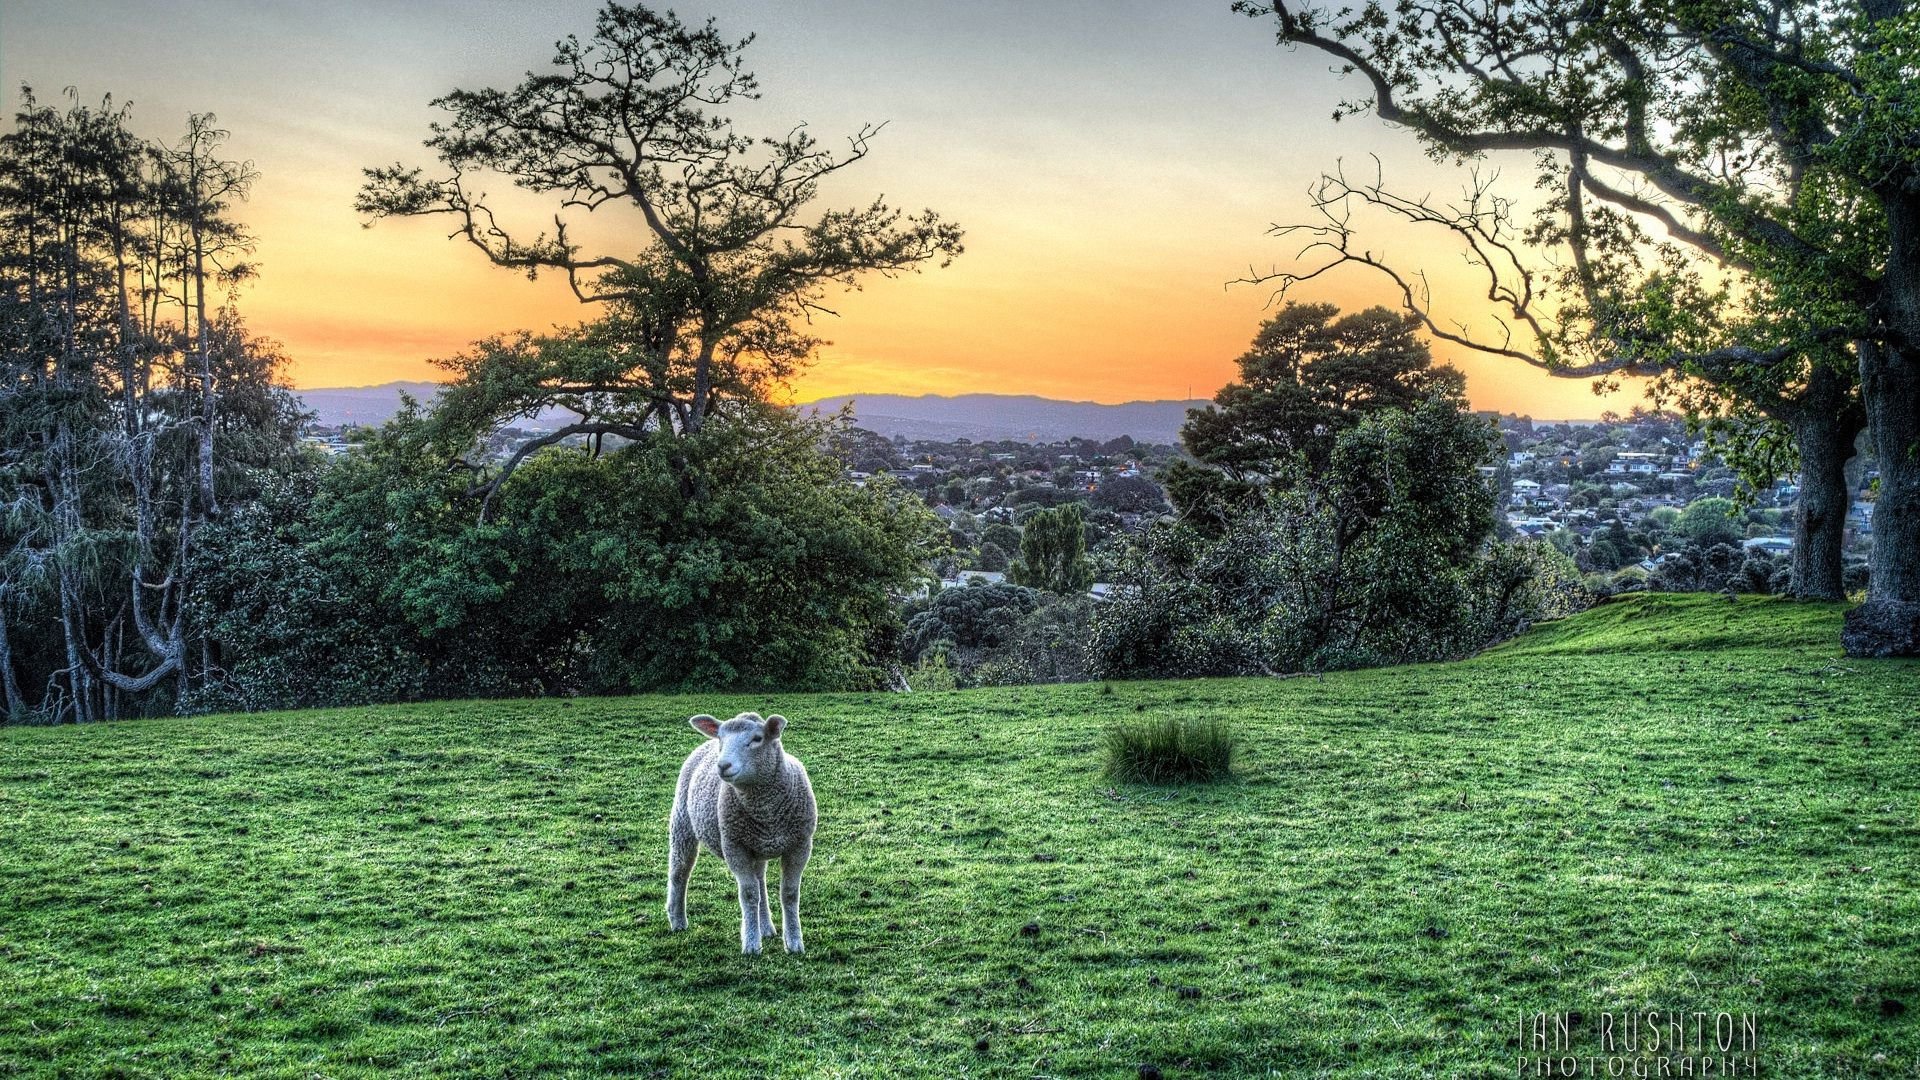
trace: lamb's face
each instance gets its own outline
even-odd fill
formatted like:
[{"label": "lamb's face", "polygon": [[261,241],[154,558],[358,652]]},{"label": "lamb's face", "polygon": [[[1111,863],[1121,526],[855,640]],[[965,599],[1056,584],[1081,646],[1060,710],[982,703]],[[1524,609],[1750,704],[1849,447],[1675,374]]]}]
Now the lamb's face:
[{"label": "lamb's face", "polygon": [[720,743],[714,765],[721,779],[737,787],[749,787],[766,781],[777,773],[784,757],[779,737],[785,726],[784,717],[775,714],[762,719],[757,713],[745,712],[723,723],[708,715],[695,716],[690,721],[693,727]]}]

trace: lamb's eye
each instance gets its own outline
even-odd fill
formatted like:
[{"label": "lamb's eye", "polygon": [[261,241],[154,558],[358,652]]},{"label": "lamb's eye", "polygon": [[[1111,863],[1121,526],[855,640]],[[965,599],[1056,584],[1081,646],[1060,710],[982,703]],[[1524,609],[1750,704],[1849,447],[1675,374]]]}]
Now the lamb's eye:
[{"label": "lamb's eye", "polygon": [[756,736],[751,740],[751,745],[760,745],[763,741],[764,736]]}]

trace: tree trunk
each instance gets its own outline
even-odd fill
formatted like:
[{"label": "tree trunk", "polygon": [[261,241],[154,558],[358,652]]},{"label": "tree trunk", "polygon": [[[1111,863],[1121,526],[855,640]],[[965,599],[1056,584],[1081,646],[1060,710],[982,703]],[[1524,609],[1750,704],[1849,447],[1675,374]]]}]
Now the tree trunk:
[{"label": "tree trunk", "polygon": [[711,404],[712,377],[711,370],[716,343],[713,339],[703,337],[700,351],[695,360],[694,383],[690,405],[683,421],[684,434],[696,434],[701,431]]},{"label": "tree trunk", "polygon": [[1863,343],[1860,349],[1861,381],[1873,451],[1879,468],[1879,489],[1872,515],[1871,577],[1866,603],[1849,613],[1841,640],[1849,656],[1920,656],[1920,196],[1902,194],[1885,198],[1890,243],[1880,307],[1891,341]]},{"label": "tree trunk", "polygon": [[1799,406],[1789,420],[1800,461],[1800,490],[1794,520],[1791,591],[1795,597],[1813,600],[1841,600],[1845,599],[1843,553],[1846,521],[1851,499],[1845,468],[1855,453],[1855,442],[1866,418],[1851,393],[1851,377],[1817,364]]},{"label": "tree trunk", "polygon": [[215,400],[207,321],[205,245],[201,227],[198,185],[200,181],[196,169],[192,197],[196,200],[192,230],[196,341],[201,389],[201,414],[198,435],[198,485],[200,490],[202,513],[207,517],[218,517],[219,511],[216,499],[214,457]]},{"label": "tree trunk", "polygon": [[5,720],[15,719],[25,714],[25,704],[15,676],[4,596],[0,596],[0,689],[4,690],[6,714]]}]

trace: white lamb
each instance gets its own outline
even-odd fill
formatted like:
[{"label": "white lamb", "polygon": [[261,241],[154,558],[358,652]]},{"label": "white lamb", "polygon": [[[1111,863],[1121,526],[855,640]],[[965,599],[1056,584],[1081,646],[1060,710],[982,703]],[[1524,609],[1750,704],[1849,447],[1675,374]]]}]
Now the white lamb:
[{"label": "white lamb", "polygon": [[672,931],[686,929],[685,889],[700,846],[721,856],[738,883],[742,953],[757,954],[773,932],[765,879],[768,861],[778,857],[781,865],[782,928],[787,951],[797,953],[804,951],[798,908],[801,874],[810,855],[818,814],[808,775],[800,761],[784,751],[779,738],[787,723],[783,717],[745,712],[724,723],[707,714],[692,716],[689,723],[709,739],[688,756],[679,775],[669,823],[669,877],[666,909]]}]

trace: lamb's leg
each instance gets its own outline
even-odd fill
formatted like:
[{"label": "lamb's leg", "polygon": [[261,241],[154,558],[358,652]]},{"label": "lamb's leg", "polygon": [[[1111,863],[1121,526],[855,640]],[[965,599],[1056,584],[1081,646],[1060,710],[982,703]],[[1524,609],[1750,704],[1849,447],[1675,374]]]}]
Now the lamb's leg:
[{"label": "lamb's leg", "polygon": [[757,954],[761,951],[762,939],[760,909],[764,902],[764,864],[744,860],[736,862],[730,860],[730,868],[736,877],[741,915],[741,945],[743,954]]},{"label": "lamb's leg", "polygon": [[666,907],[670,930],[678,931],[686,929],[685,894],[692,868],[697,858],[699,845],[690,820],[683,815],[676,815],[670,823],[669,876]]},{"label": "lamb's leg", "polygon": [[803,940],[799,914],[799,900],[801,881],[804,868],[810,856],[810,845],[788,853],[781,859],[782,928],[786,950],[792,953],[804,952]]},{"label": "lamb's leg", "polygon": [[774,930],[770,907],[770,900],[766,882],[767,863],[763,861],[757,864],[758,868],[755,872],[755,883],[757,887],[760,901],[758,910],[760,934],[763,941],[774,937]]}]

